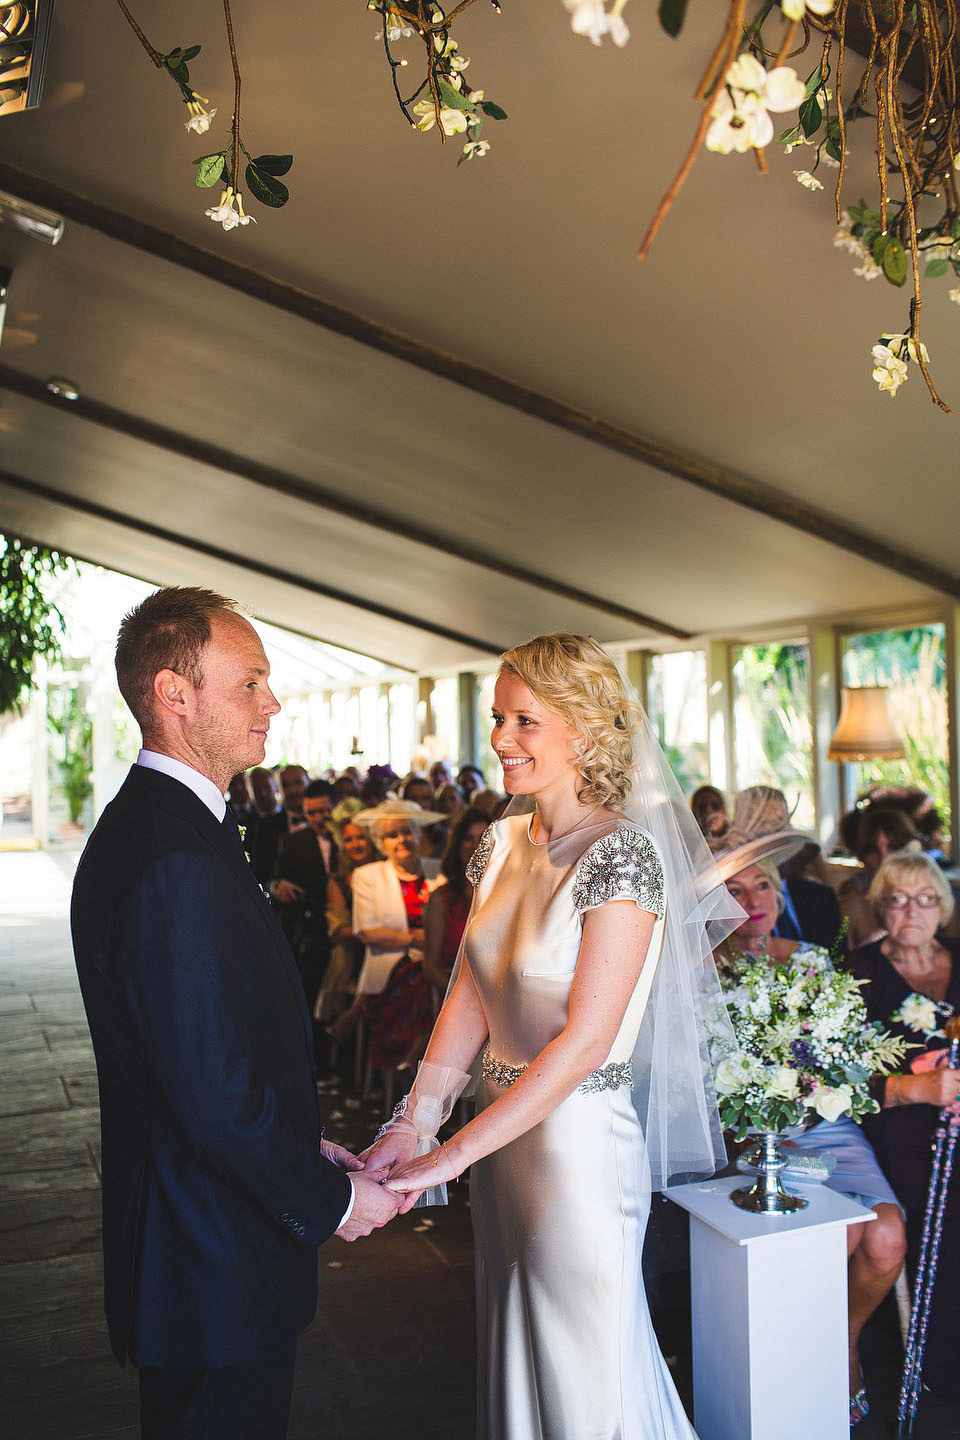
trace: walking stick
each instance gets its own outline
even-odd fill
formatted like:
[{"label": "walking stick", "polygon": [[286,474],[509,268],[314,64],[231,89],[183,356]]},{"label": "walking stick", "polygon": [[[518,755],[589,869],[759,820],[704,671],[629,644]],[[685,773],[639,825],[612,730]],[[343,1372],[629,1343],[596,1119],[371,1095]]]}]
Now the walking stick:
[{"label": "walking stick", "polygon": [[[909,1328],[905,1349],[904,1370],[898,1406],[898,1423],[897,1440],[911,1440],[919,1397],[927,1330],[940,1250],[943,1221],[960,1121],[946,1109],[941,1109],[934,1137],[931,1170],[924,1216]],[[949,1039],[948,1068],[956,1070],[960,1061],[960,1018],[953,1018],[944,1028]]]}]

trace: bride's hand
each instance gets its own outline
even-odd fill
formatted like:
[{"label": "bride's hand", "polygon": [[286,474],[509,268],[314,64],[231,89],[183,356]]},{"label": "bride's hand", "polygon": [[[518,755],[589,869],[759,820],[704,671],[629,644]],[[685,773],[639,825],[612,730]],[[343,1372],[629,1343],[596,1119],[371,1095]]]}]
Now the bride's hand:
[{"label": "bride's hand", "polygon": [[407,1213],[425,1190],[440,1183],[455,1180],[458,1173],[448,1158],[445,1146],[441,1145],[439,1149],[400,1165],[392,1171],[385,1183],[386,1188],[405,1196],[398,1213]]}]

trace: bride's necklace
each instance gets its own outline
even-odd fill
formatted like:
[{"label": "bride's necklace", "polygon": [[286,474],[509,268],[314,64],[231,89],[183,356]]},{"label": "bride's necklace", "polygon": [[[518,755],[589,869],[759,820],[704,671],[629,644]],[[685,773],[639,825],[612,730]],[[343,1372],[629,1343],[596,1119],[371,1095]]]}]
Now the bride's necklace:
[{"label": "bride's necklace", "polygon": [[[565,838],[586,824],[588,820],[602,808],[602,804],[597,804],[575,824],[564,831],[557,834],[552,834],[539,842],[546,844],[550,843],[561,838]],[[536,818],[538,835],[543,833],[542,822],[538,813]]]}]

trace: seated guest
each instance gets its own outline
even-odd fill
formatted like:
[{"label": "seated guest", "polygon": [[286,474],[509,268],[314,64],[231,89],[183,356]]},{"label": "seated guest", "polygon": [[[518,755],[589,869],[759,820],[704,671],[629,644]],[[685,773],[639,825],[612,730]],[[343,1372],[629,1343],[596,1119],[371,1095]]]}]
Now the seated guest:
[{"label": "seated guest", "polygon": [[[941,1109],[960,1117],[960,1073],[946,1069],[947,1044],[944,1021],[960,1014],[960,941],[937,934],[953,909],[952,891],[935,860],[925,853],[902,852],[885,857],[872,882],[869,896],[883,937],[857,948],[850,957],[851,970],[866,983],[862,990],[870,1018],[911,1044],[899,1074],[874,1082],[875,1097],[883,1107],[879,1114],[864,1117],[863,1126],[907,1216],[908,1271],[911,1281],[915,1275],[931,1167],[931,1142]],[[955,1175],[947,1197],[927,1331],[923,1371],[923,1384],[951,1402],[960,1401],[960,1332],[957,1325],[956,1297],[960,1280],[960,1192]]]},{"label": "seated guest", "polygon": [[882,932],[868,893],[881,864],[889,854],[908,849],[920,851],[919,834],[903,810],[871,805],[853,813],[856,818],[850,847],[862,868],[848,877],[838,889],[837,896],[842,912],[848,919],[847,943],[850,949],[878,938]]},{"label": "seated guest", "polygon": [[[419,774],[411,773],[402,781],[398,792],[401,799],[415,804],[423,810],[435,810],[433,789],[429,781]],[[437,848],[431,828],[419,827],[417,836],[420,855],[426,858],[437,858],[434,852]]]},{"label": "seated guest", "polygon": [[254,873],[262,886],[267,887],[274,876],[280,838],[305,824],[302,807],[303,796],[309,782],[309,777],[305,769],[298,765],[287,765],[281,769],[279,775],[282,805],[272,813],[262,815],[258,825],[253,860]]},{"label": "seated guest", "polygon": [[359,781],[356,771],[351,767],[337,776],[332,782],[334,799],[334,806],[344,799],[359,797]]},{"label": "seated guest", "polygon": [[428,773],[428,777],[435,793],[452,782],[452,774],[448,764],[445,760],[437,760],[432,763]]},{"label": "seated guest", "polygon": [[454,824],[464,808],[464,800],[459,788],[451,783],[443,785],[437,792],[433,807],[444,815],[444,821],[432,826],[425,832],[430,840],[434,857],[441,858],[445,853]]},{"label": "seated guest", "polygon": [[[357,824],[354,817],[363,806],[359,799],[350,797],[335,807],[331,817],[331,828],[338,847],[338,858],[335,871],[328,881],[327,925],[331,946],[330,960],[322,980],[314,1016],[329,1028],[349,1011],[354,999],[356,982],[363,956],[363,945],[352,929],[352,875],[357,868],[377,860],[378,854],[365,828]],[[344,1028],[346,1034],[352,1030],[356,1017],[352,1015]],[[336,1040],[336,1032],[328,1028],[328,1034]]]},{"label": "seated guest", "polygon": [[255,767],[249,773],[249,786],[253,805],[259,819],[277,812],[280,807],[276,781],[272,771],[265,767]]},{"label": "seated guest", "polygon": [[471,797],[480,789],[484,788],[486,784],[483,773],[478,767],[471,764],[465,764],[459,770],[456,779],[456,784],[461,791],[467,803],[471,803]]},{"label": "seated guest", "polygon": [[[825,1149],[836,1157],[836,1167],[826,1183],[832,1189],[852,1196],[875,1212],[877,1220],[848,1227],[848,1316],[850,1415],[851,1427],[869,1413],[859,1360],[859,1340],[863,1325],[895,1283],[905,1252],[904,1220],[897,1199],[864,1135],[852,1118],[844,1117],[832,1122],[822,1120],[792,1141],[800,1150]],[[784,962],[798,947],[797,941],[776,934],[783,898],[783,886],[774,860],[789,854],[801,838],[786,830],[759,838],[730,828],[716,862],[731,894],[747,913],[747,919],[726,941],[717,956],[718,967],[746,955],[774,966]]]},{"label": "seated guest", "polygon": [[441,863],[441,873],[446,882],[431,893],[424,914],[424,941],[423,972],[428,983],[438,991],[441,999],[446,989],[459,948],[473,896],[473,887],[466,875],[466,866],[480,842],[489,822],[486,814],[475,807],[467,807],[454,822],[447,848]]},{"label": "seated guest", "polygon": [[711,785],[702,785],[695,790],[690,798],[690,807],[700,829],[707,839],[722,837],[729,824],[729,818],[726,811],[726,801],[722,791]]},{"label": "seated guest", "polygon": [[[385,858],[353,871],[353,931],[365,944],[365,958],[357,984],[357,1001],[369,1028],[371,1066],[387,1070],[415,1058],[428,1037],[433,1021],[431,998],[421,967],[424,940],[423,913],[430,892],[437,883],[438,862],[421,858],[418,843],[419,831],[440,818],[437,812],[425,811],[409,800],[389,799],[372,810],[360,811],[356,821],[368,827],[370,838]],[[336,1025],[337,1038],[343,1038],[340,1024]]]},{"label": "seated guest", "polygon": [[776,934],[785,939],[821,945],[831,951],[842,931],[843,919],[819,845],[813,838],[791,829],[789,808],[782,790],[763,785],[748,787],[735,796],[730,831],[755,837],[788,831],[796,840],[795,851],[782,860],[779,867],[782,890],[781,913],[776,925]]}]

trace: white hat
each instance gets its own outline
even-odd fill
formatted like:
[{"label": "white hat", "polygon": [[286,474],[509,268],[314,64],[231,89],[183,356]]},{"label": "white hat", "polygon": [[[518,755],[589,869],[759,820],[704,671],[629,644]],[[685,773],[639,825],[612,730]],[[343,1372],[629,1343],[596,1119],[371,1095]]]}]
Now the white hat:
[{"label": "white hat", "polygon": [[382,822],[403,819],[415,827],[421,828],[445,821],[449,818],[443,813],[424,809],[415,802],[391,797],[386,799],[377,806],[362,810],[351,817],[352,822],[365,826],[372,827]]}]

